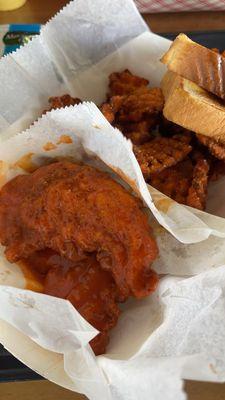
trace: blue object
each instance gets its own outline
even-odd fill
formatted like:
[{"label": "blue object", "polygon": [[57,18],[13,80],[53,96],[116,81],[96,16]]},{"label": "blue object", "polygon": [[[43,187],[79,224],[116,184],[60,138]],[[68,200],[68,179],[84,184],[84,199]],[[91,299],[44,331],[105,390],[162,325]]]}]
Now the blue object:
[{"label": "blue object", "polygon": [[39,24],[11,24],[13,25],[9,25],[9,30],[5,34],[3,38],[4,50],[3,54],[5,55],[15,50],[29,41],[34,36],[40,33],[40,29],[41,25]]}]

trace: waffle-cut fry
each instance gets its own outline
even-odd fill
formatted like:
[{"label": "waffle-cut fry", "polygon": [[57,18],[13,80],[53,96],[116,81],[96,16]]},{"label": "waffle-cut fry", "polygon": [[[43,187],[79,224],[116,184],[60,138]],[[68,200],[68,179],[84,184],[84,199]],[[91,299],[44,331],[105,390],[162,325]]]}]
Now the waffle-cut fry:
[{"label": "waffle-cut fry", "polygon": [[141,145],[145,143],[150,141],[154,137],[152,133],[152,130],[157,124],[158,119],[157,116],[152,116],[152,117],[137,123],[126,123],[122,124],[122,123],[114,125],[127,137],[127,138],[131,140],[134,145]]},{"label": "waffle-cut fry", "polygon": [[157,174],[153,174],[150,178],[149,183],[158,190],[174,200],[180,203],[185,204],[188,193],[191,183],[193,172],[193,167],[192,163],[190,159],[186,159],[175,166],[165,169],[161,172]]},{"label": "waffle-cut fry", "polygon": [[[112,125],[120,130],[126,138],[131,140],[134,146],[134,152],[139,163],[145,179],[153,186],[178,202],[200,209],[205,209],[208,181],[216,180],[225,174],[225,144],[218,142],[207,136],[196,134],[166,119],[163,115],[164,99],[160,87],[150,88],[148,79],[134,75],[127,69],[121,72],[112,72],[109,77],[109,90],[107,94],[107,100],[99,107],[104,116]],[[50,98],[51,109],[77,104],[81,101],[68,95]],[[211,49],[225,57],[225,51],[220,52],[217,48]]]},{"label": "waffle-cut fry", "polygon": [[160,88],[153,88],[143,87],[138,89],[134,92],[127,96],[124,95],[121,107],[118,113],[118,121],[123,122],[129,122],[127,121],[135,122],[139,122],[148,117],[161,112],[163,108],[164,104],[164,100],[162,92]]},{"label": "waffle-cut fry", "polygon": [[135,90],[143,86],[144,87],[148,85],[149,81],[148,80],[132,74],[131,73],[127,68],[126,70],[125,70],[121,72],[116,72],[112,73],[109,77],[109,91],[108,96],[109,98],[116,95],[126,95],[131,93]]},{"label": "waffle-cut fry", "polygon": [[102,112],[105,117],[111,124],[115,121],[116,117],[116,114],[119,110],[121,106],[123,99],[123,97],[121,96],[113,96],[109,101],[108,103],[103,103],[100,107],[101,112]]},{"label": "waffle-cut fry", "polygon": [[48,111],[52,110],[53,109],[63,108],[67,106],[75,105],[81,103],[81,100],[78,98],[74,98],[69,95],[70,94],[64,94],[66,95],[55,97],[50,97],[49,99],[50,107]]},{"label": "waffle-cut fry", "polygon": [[183,160],[191,151],[192,147],[181,140],[179,140],[175,137],[169,138],[157,137],[151,141],[141,146],[137,146],[134,148],[134,152],[139,163],[143,174],[146,180],[150,179],[151,175],[162,171],[167,168],[175,165],[179,162]]},{"label": "waffle-cut fry", "polygon": [[154,187],[166,195],[178,202],[204,211],[206,201],[208,180],[209,166],[208,162],[202,158],[197,161],[195,166],[189,157],[173,167],[165,169],[161,173],[152,175],[149,183]]},{"label": "waffle-cut fry", "polygon": [[187,205],[198,209],[203,210],[205,209],[207,192],[208,178],[209,170],[209,166],[208,162],[204,159],[199,159],[196,164],[193,171],[193,176],[191,185],[189,189],[187,198],[186,203]]},{"label": "waffle-cut fry", "polygon": [[197,137],[200,143],[207,147],[212,155],[213,155],[217,158],[225,161],[225,144],[219,142],[210,137],[203,135],[198,134]]}]

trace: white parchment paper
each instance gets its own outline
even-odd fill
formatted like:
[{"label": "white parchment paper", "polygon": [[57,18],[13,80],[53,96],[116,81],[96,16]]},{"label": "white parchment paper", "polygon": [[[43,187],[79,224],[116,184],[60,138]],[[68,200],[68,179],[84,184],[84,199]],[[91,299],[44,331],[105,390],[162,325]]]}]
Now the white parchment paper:
[{"label": "white parchment paper", "polygon": [[[224,350],[224,327],[225,237],[225,209],[223,205],[224,181],[220,181],[210,188],[208,209],[213,215],[179,205],[145,184],[130,143],[105,120],[94,104],[89,103],[49,113],[23,133],[16,134],[27,128],[46,108],[49,96],[66,93],[99,103],[105,99],[109,73],[129,68],[134,73],[149,79],[151,87],[159,84],[166,67],[159,63],[159,58],[168,48],[171,42],[149,32],[131,0],[100,0],[92,1],[77,0],[72,2],[44,27],[40,36],[18,51],[0,60],[0,135],[1,184],[22,171],[12,165],[27,153],[34,153],[32,161],[41,165],[48,157],[67,156],[92,164],[109,171],[115,179],[121,178],[127,180],[135,193],[141,196],[148,210],[150,222],[160,249],[160,256],[154,264],[155,271],[171,276],[160,280],[159,288],[155,294],[142,301],[130,300],[125,306],[117,327],[113,330],[107,355],[95,357],[87,342],[96,335],[96,330],[85,321],[68,302],[25,290],[27,282],[18,266],[7,263],[3,253],[4,249],[0,248],[0,341],[14,354],[29,366],[47,378],[69,389],[86,394],[90,399],[119,400],[172,399],[183,400],[182,378],[221,381],[225,381]],[[48,142],[56,144],[62,134],[71,136],[74,143],[57,145],[56,149],[46,152],[42,147]]]},{"label": "white parchment paper", "polygon": [[[1,174],[1,184],[24,171],[18,168],[18,160],[24,159],[27,154],[33,154],[31,162],[40,165],[58,156],[71,157],[76,161],[82,161],[99,167],[110,172],[113,178],[127,180],[135,193],[143,198],[148,210],[150,222],[160,249],[160,255],[155,264],[155,269],[162,273],[182,275],[200,274],[193,278],[183,280],[177,277],[161,280],[157,293],[142,301],[130,300],[125,305],[117,327],[112,332],[107,355],[95,357],[88,343],[97,333],[67,301],[58,299],[23,289],[27,283],[18,267],[6,262],[2,247],[0,261],[1,275],[0,300],[1,304],[0,313],[1,324],[0,339],[4,345],[23,361],[44,376],[68,388],[85,394],[92,399],[136,399],[138,393],[140,399],[147,399],[151,392],[151,399],[160,399],[164,392],[168,398],[184,399],[181,376],[213,380],[223,380],[223,367],[221,349],[217,354],[218,346],[208,346],[214,339],[215,332],[219,333],[219,347],[224,339],[224,330],[220,313],[223,302],[222,287],[224,268],[219,266],[222,262],[222,255],[218,256],[217,248],[224,245],[222,239],[212,236],[205,241],[188,245],[182,244],[172,236],[157,222],[152,213],[155,209],[148,190],[132,151],[132,145],[120,132],[112,127],[93,103],[84,103],[78,106],[52,111],[33,124],[28,130],[2,142],[0,149]],[[27,343],[17,347],[11,343],[11,326],[18,330],[18,343]],[[200,339],[205,323],[211,326],[205,345]],[[211,325],[212,311],[210,307],[218,300],[218,309],[215,313],[215,324]],[[63,134],[69,136],[73,142],[57,144]],[[199,374],[193,374],[192,362],[202,365]],[[53,150],[45,151],[45,144],[50,143],[56,146]],[[46,356],[47,362],[38,363],[40,349],[40,359]],[[212,242],[211,257],[205,257]],[[55,353],[59,354],[55,367]],[[206,314],[205,319],[201,320],[202,313]],[[187,338],[190,328],[190,344]],[[210,272],[200,273],[208,268]],[[40,346],[45,349],[43,356]],[[26,346],[21,354],[21,346]],[[120,149],[116,153],[111,149]],[[212,282],[208,277],[213,276]]]}]

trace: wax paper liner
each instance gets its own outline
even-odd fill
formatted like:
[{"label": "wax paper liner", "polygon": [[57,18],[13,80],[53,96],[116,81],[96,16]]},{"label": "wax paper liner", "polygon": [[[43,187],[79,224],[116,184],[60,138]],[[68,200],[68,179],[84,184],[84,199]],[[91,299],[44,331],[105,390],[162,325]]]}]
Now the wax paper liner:
[{"label": "wax paper liner", "polygon": [[[183,280],[177,277],[161,280],[158,291],[147,299],[140,301],[132,299],[125,304],[118,325],[112,332],[107,355],[95,357],[88,343],[90,339],[96,335],[97,331],[89,325],[67,301],[22,289],[31,286],[17,266],[6,262],[2,247],[0,260],[1,276],[0,299],[1,303],[0,316],[1,322],[0,341],[20,359],[45,377],[72,390],[84,393],[91,399],[127,399],[144,398],[159,399],[166,393],[167,399],[184,399],[181,377],[187,377],[219,381],[224,379],[222,353],[224,336],[223,321],[220,314],[223,300],[222,289],[223,276],[225,269],[218,267],[217,254],[210,254],[217,269],[201,273],[205,269],[205,254],[202,248],[203,242],[186,246],[179,242],[158,224],[151,211],[153,204],[147,187],[133,153],[131,143],[117,130],[112,127],[93,103],[84,103],[77,106],[49,112],[36,122],[26,131],[2,142],[0,149],[1,185],[27,168],[27,156],[31,166],[40,165],[60,156],[90,164],[109,172],[112,176],[143,199],[149,216],[149,220],[159,245],[160,256],[154,266],[160,272],[174,273],[172,266],[177,263],[177,253],[189,247],[190,254],[179,259],[180,273],[187,274],[200,273],[197,277]],[[204,332],[205,324],[210,325],[210,329],[204,340],[198,334]],[[193,271],[192,265],[196,251],[200,254]],[[215,339],[215,331],[219,335],[214,347],[208,344]],[[163,236],[166,235],[167,246],[163,247]],[[51,144],[52,150],[46,151],[46,143]],[[12,338],[16,333],[17,345],[13,344]],[[64,136],[72,140],[61,141]],[[212,324],[212,307],[215,312]],[[208,261],[207,268],[213,267]],[[202,367],[197,373],[197,365]],[[194,375],[192,362],[196,370]],[[120,151],[113,152],[114,147]],[[214,310],[214,303],[218,309]],[[156,381],[161,383],[156,386]],[[174,241],[172,246],[170,240]]]}]

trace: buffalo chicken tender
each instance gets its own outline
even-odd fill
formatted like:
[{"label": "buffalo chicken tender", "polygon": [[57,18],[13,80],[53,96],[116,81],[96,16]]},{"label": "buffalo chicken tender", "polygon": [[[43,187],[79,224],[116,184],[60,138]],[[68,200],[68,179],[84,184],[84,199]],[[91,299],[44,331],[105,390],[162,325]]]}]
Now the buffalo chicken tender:
[{"label": "buffalo chicken tender", "polygon": [[50,249],[46,249],[35,252],[29,257],[18,263],[24,268],[24,266],[31,270],[34,275],[38,274],[38,281],[42,283],[44,293],[69,300],[85,319],[101,332],[94,338],[93,338],[90,343],[96,355],[104,353],[109,340],[108,331],[116,325],[120,312],[117,301],[118,293],[117,287],[112,276],[109,272],[102,269],[94,254],[86,255],[73,254],[73,261]]},{"label": "buffalo chicken tender", "polygon": [[[20,175],[8,182],[0,191],[0,242],[6,247],[5,254],[8,261],[28,264],[41,276],[45,293],[69,299],[84,317],[99,330],[100,334],[91,344],[96,354],[104,353],[108,339],[108,332],[116,323],[119,315],[118,302],[125,301],[130,295],[141,299],[156,289],[157,276],[150,266],[157,256],[158,250],[140,200],[133,196],[107,174],[88,166],[64,161],[41,167],[29,175]],[[46,262],[36,262],[41,256]]]}]

